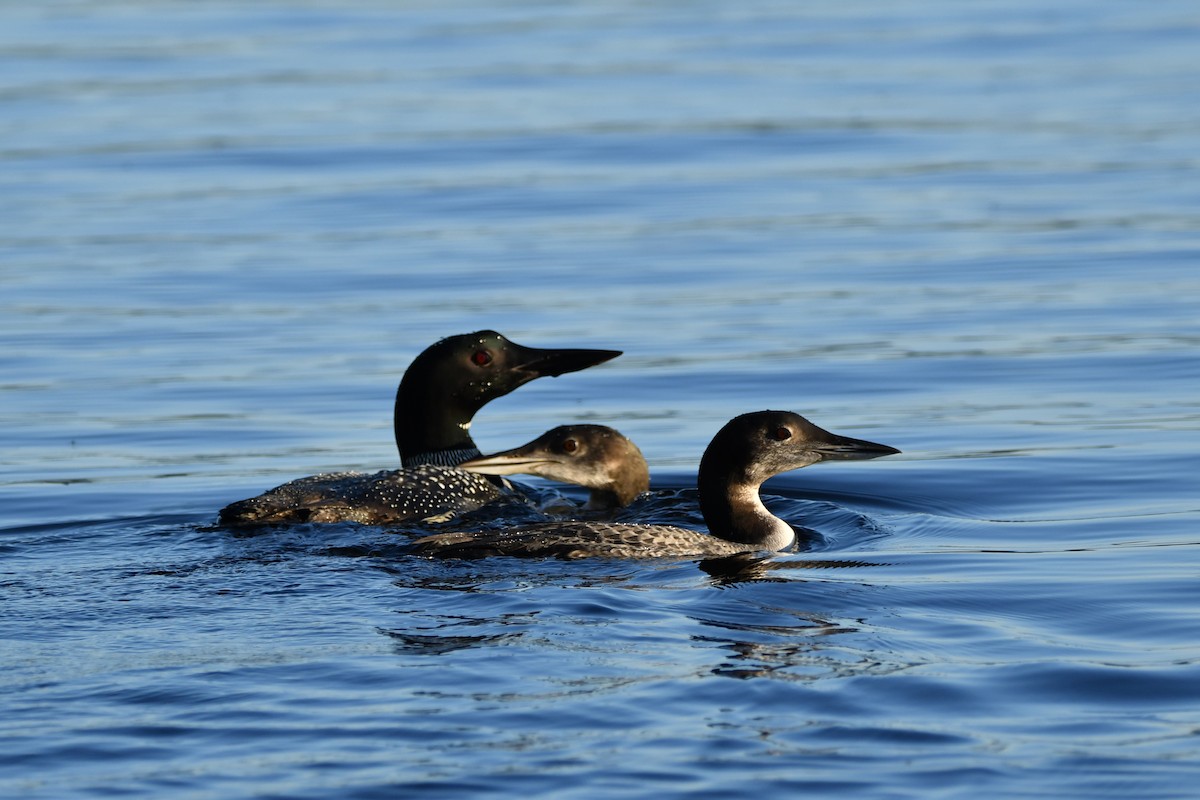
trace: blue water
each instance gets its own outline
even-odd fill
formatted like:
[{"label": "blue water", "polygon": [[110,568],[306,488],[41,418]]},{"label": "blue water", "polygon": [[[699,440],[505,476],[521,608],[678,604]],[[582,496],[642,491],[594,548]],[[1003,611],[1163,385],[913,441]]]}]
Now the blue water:
[{"label": "blue water", "polygon": [[[751,796],[1180,798],[1193,795],[1200,775],[1200,358],[1200,107],[1195,90],[1200,14],[1192,2],[781,3],[296,2],[70,2],[6,3],[0,22],[0,796],[18,798],[732,797]],[[405,365],[434,339],[487,326],[527,345],[622,348],[626,355],[597,369],[533,383],[483,409],[472,431],[485,451],[513,446],[560,422],[615,425],[647,453],[657,491],[687,499],[702,448],[728,417],[765,407],[797,410],[830,430],[899,447],[897,458],[811,467],[767,483],[772,510],[818,534],[811,549],[729,573],[683,562],[427,561],[405,553],[409,531],[342,525],[241,534],[214,527],[219,507],[303,474],[395,467],[390,401]]]}]

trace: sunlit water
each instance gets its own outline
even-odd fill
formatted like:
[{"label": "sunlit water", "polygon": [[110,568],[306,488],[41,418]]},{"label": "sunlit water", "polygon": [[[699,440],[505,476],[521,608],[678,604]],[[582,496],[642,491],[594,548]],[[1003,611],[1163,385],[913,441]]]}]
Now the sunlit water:
[{"label": "sunlit water", "polygon": [[[1195,454],[1200,417],[1200,118],[1195,69],[1200,17],[1193,3],[607,3],[145,2],[7,4],[0,13],[0,736],[0,795],[18,797],[748,796],[752,795],[1188,797],[1200,778],[1200,500]],[[534,383],[486,407],[472,430],[485,451],[510,447],[564,421],[618,426],[648,454],[658,495],[646,513],[694,524],[693,472],[707,440],[731,415],[763,408],[791,408],[834,431],[900,447],[901,457],[817,466],[769,482],[770,507],[815,535],[808,550],[737,568],[692,562],[426,561],[405,553],[411,532],[345,525],[239,533],[214,527],[218,507],[302,474],[395,466],[389,405],[403,367],[434,339],[489,326],[526,345],[620,347],[626,355],[597,369]]]}]

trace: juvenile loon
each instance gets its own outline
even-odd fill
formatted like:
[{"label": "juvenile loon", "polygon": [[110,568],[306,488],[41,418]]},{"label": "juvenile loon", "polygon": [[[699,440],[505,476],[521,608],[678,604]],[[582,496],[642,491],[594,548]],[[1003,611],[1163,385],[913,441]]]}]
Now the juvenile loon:
[{"label": "juvenile loon", "polygon": [[291,481],[256,497],[233,503],[220,511],[220,523],[234,525],[350,521],[376,524],[462,513],[498,497],[501,490],[488,478],[455,468],[458,463],[481,455],[468,430],[474,414],[486,404],[541,376],[556,376],[590,367],[620,355],[620,351],[587,349],[541,349],[522,346],[493,331],[487,330],[443,338],[419,354],[404,373],[397,391],[392,422],[403,469],[368,473],[343,472],[317,475]]},{"label": "juvenile loon", "polygon": [[459,465],[462,470],[488,475],[528,474],[577,485],[591,489],[585,510],[607,510],[625,506],[649,488],[649,472],[645,458],[635,444],[617,431],[607,426],[587,424],[557,426],[528,443],[510,450],[470,460]]},{"label": "juvenile loon", "polygon": [[710,534],[673,526],[593,522],[560,522],[536,524],[501,533],[481,534],[455,533],[440,534],[419,539],[413,545],[416,552],[443,557],[479,557],[488,555],[633,558],[672,557],[720,557],[746,552],[782,550],[794,544],[795,532],[786,522],[770,513],[759,498],[759,486],[771,476],[825,460],[867,459],[898,453],[897,448],[836,435],[822,429],[795,413],[783,411],[761,411],[738,416],[726,424],[711,441],[700,462],[698,477],[699,505]]}]

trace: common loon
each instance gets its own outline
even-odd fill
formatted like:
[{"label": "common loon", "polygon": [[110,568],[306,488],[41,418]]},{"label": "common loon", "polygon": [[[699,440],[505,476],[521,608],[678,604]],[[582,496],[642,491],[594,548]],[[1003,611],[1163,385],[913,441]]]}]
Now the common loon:
[{"label": "common loon", "polygon": [[772,476],[825,460],[871,459],[900,452],[889,446],[837,435],[824,430],[795,413],[784,411],[761,411],[738,416],[726,424],[711,441],[700,462],[698,477],[699,503],[709,534],[674,526],[595,522],[556,522],[531,525],[504,532],[483,534],[449,533],[425,537],[412,543],[416,552],[443,557],[477,557],[493,555],[529,556],[642,558],[665,557],[721,557],[747,552],[782,550],[794,544],[796,534],[789,524],[769,512],[760,499],[759,486]]},{"label": "common loon", "polygon": [[394,433],[403,469],[368,474],[351,472],[323,474],[291,481],[256,497],[230,504],[220,511],[220,523],[234,525],[349,521],[374,524],[451,515],[471,510],[500,496],[500,489],[486,477],[457,469],[456,464],[481,455],[469,432],[473,415],[486,404],[541,376],[556,376],[590,367],[620,355],[620,351],[589,349],[541,349],[522,346],[489,329],[442,339],[419,354],[404,373],[397,391],[393,415]]},{"label": "common loon", "polygon": [[575,484],[591,490],[585,510],[609,510],[625,506],[649,488],[649,472],[645,458],[634,443],[617,431],[607,426],[587,424],[557,426],[528,443],[510,450],[469,460],[459,465],[462,470],[488,475],[528,474],[562,482]]}]

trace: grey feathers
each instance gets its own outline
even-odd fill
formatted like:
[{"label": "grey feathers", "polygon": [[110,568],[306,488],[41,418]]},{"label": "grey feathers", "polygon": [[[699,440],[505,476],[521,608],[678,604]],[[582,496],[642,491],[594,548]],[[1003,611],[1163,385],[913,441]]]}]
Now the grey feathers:
[{"label": "grey feathers", "polygon": [[578,522],[566,521],[529,525],[509,531],[484,534],[458,533],[437,534],[417,540],[413,545],[415,552],[442,557],[477,558],[495,555],[572,558],[597,557],[625,558],[688,557],[718,557],[759,550],[756,546],[729,541],[696,531],[673,526],[628,523]]}]

